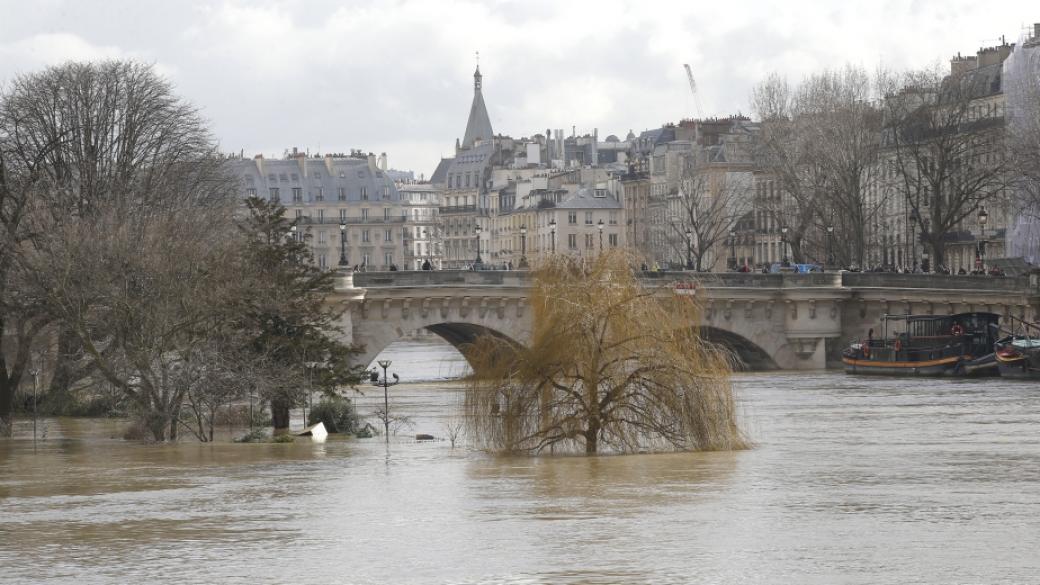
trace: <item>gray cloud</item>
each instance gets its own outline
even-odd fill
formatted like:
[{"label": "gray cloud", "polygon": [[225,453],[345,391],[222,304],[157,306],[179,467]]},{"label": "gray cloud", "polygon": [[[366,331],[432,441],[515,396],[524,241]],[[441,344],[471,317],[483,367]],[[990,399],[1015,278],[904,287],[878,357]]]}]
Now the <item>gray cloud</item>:
[{"label": "gray cloud", "polygon": [[495,131],[521,136],[561,127],[619,135],[694,114],[682,64],[690,63],[697,77],[704,114],[746,112],[750,87],[772,70],[797,79],[816,69],[852,62],[872,68],[881,61],[891,67],[925,66],[1006,34],[1013,41],[1022,25],[1040,19],[1035,4],[1023,1],[986,5],[961,0],[905,2],[639,2],[619,0],[564,3],[542,0],[492,2],[376,0],[370,2],[197,0],[193,2],[130,1],[0,0],[0,80],[67,59],[135,58],[156,63],[186,97],[202,107],[226,150],[276,154],[291,146],[334,152],[357,148],[389,154],[392,165],[429,175],[441,154],[448,154],[463,131],[472,91],[473,52],[480,49],[487,101]]}]

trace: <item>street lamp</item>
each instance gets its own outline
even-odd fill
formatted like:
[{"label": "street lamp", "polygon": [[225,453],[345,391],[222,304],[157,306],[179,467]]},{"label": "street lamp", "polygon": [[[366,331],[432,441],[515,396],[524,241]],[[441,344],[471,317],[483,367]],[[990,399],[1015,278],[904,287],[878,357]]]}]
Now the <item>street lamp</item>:
[{"label": "street lamp", "polygon": [[732,228],[729,232],[731,256],[733,260],[733,269],[735,270],[737,267],[737,260],[735,248],[736,242],[736,232]]},{"label": "street lamp", "polygon": [[377,362],[379,366],[383,369],[383,377],[381,383],[378,378],[378,372],[373,372],[371,381],[376,386],[382,386],[384,390],[384,409],[382,418],[384,423],[384,434],[387,445],[389,441],[389,424],[390,420],[388,398],[388,388],[389,386],[398,384],[400,380],[397,374],[393,374],[394,382],[389,382],[387,370],[393,361],[384,359]]},{"label": "street lamp", "polygon": [[290,236],[294,241],[298,241],[298,229],[297,225],[294,224],[289,228],[290,232]]},{"label": "street lamp", "polygon": [[977,255],[981,269],[985,270],[985,265],[984,261],[985,257],[985,246],[986,242],[985,237],[985,228],[988,218],[988,214],[983,206],[981,208],[978,217],[980,228],[980,238],[978,244]]},{"label": "street lamp", "polygon": [[597,224],[598,229],[599,233],[599,251],[601,255],[603,251],[603,232],[605,225],[602,219],[600,219]]},{"label": "street lamp", "polygon": [[519,265],[520,268],[527,268],[526,249],[526,236],[527,232],[526,223],[520,227],[522,254]]},{"label": "street lamp", "polygon": [[477,247],[476,254],[476,259],[474,267],[476,270],[482,263],[480,252],[480,236],[482,232],[482,228],[478,225],[475,229],[476,247]]},{"label": "street lamp", "polygon": [[37,443],[37,407],[38,385],[38,380],[40,372],[39,368],[34,368],[30,373],[33,377],[33,431],[34,451]]},{"label": "street lamp", "polygon": [[686,270],[693,270],[692,251],[692,239],[693,233],[688,227],[685,232],[686,242]]},{"label": "street lamp", "polygon": [[345,221],[341,221],[340,225],[341,239],[341,254],[339,262],[339,266],[343,267],[347,266],[348,263],[345,251],[345,245],[346,225]]},{"label": "street lamp", "polygon": [[787,240],[786,236],[789,229],[785,226],[782,226],[780,232],[781,230],[781,259],[782,263],[786,266],[788,262],[787,251]]},{"label": "street lamp", "polygon": [[834,226],[829,224],[826,228],[827,236],[827,265],[834,265],[833,248],[832,250],[833,238]]},{"label": "street lamp", "polygon": [[549,224],[551,235],[551,251],[554,255],[556,251],[555,242],[555,238],[556,228],[557,224],[554,218],[550,220]]}]

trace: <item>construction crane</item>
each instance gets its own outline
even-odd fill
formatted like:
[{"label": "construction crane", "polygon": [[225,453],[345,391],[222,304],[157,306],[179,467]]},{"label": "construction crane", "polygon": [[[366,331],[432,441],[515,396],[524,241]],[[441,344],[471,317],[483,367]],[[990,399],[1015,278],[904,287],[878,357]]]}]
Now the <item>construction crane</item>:
[{"label": "construction crane", "polygon": [[699,119],[701,116],[701,108],[698,95],[696,83],[693,76],[692,71],[688,63],[683,65],[685,69],[688,79],[690,90],[694,101],[695,117]]}]

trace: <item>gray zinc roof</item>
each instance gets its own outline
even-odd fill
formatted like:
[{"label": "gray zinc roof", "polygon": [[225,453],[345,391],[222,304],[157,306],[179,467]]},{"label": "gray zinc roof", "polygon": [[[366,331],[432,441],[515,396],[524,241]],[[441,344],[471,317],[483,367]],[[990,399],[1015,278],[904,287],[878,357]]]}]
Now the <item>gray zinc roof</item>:
[{"label": "gray zinc roof", "polygon": [[621,204],[608,193],[605,197],[595,197],[593,189],[583,187],[573,193],[555,207],[559,208],[604,209],[622,209]]}]

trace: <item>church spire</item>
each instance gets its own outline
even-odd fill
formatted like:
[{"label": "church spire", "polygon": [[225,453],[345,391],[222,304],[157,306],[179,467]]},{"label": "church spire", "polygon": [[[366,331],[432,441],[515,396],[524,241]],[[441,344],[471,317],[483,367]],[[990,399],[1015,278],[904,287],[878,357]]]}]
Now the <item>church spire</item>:
[{"label": "church spire", "polygon": [[471,148],[477,140],[486,142],[491,140],[493,132],[485,104],[482,95],[482,75],[479,68],[479,52],[477,52],[477,65],[474,74],[474,95],[462,144],[462,148]]}]

